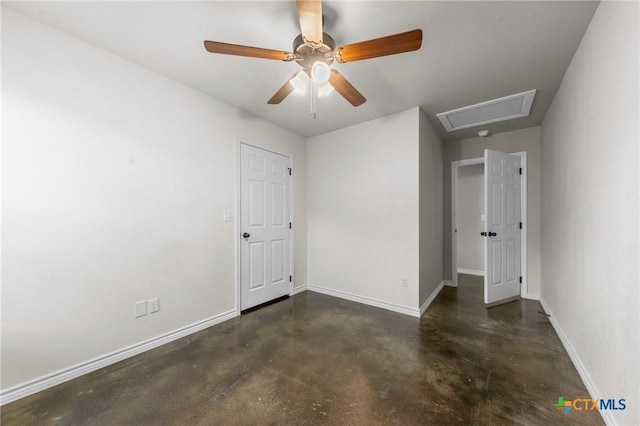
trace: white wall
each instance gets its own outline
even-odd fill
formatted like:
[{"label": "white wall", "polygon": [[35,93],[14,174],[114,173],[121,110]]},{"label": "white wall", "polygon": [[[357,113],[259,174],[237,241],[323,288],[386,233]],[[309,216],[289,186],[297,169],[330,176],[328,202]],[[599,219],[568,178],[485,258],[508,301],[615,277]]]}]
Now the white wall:
[{"label": "white wall", "polygon": [[599,398],[627,398],[626,411],[607,411],[602,414],[617,424],[640,424],[640,372],[639,257],[638,160],[640,135],[639,128],[639,93],[640,11],[638,2],[601,2],[567,71],[542,125],[542,248],[543,276],[542,297],[590,389]]},{"label": "white wall", "polygon": [[457,268],[479,272],[484,272],[484,247],[485,239],[480,234],[485,228],[485,224],[481,218],[484,213],[484,163],[458,167],[457,216]]},{"label": "white wall", "polygon": [[534,127],[525,129],[495,134],[486,138],[479,137],[444,143],[444,215],[443,219],[444,227],[444,260],[443,264],[445,279],[451,279],[451,162],[459,160],[483,157],[485,148],[505,152],[527,152],[527,229],[528,247],[527,256],[528,278],[528,297],[538,298],[540,293],[540,148],[540,127]]},{"label": "white wall", "polygon": [[[308,285],[414,309],[418,307],[418,135],[418,107],[413,109],[311,138],[307,140]],[[400,287],[401,276],[408,277],[408,287]]]},{"label": "white wall", "polygon": [[[222,222],[222,210],[234,208],[238,140],[263,143],[293,153],[295,170],[296,280],[306,284],[305,139],[8,10],[2,9],[2,196],[2,384],[3,390],[179,328],[235,309],[235,224]],[[160,312],[133,320],[133,302],[159,296]]]},{"label": "white wall", "polygon": [[438,286],[443,281],[442,268],[442,256],[443,232],[442,227],[443,211],[441,203],[443,196],[442,173],[443,165],[442,142],[434,130],[424,112],[418,108],[419,114],[419,241],[419,304],[421,308],[426,301],[433,297]]}]

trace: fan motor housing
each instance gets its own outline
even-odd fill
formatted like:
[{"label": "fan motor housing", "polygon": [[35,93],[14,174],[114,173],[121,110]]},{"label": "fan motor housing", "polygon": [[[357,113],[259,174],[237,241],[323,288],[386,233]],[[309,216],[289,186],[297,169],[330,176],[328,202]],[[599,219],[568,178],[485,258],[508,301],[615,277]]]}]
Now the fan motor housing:
[{"label": "fan motor housing", "polygon": [[323,33],[323,42],[320,47],[314,48],[305,43],[302,34],[300,34],[294,39],[293,46],[294,58],[299,65],[307,70],[310,70],[313,64],[318,61],[323,62],[329,65],[334,61],[333,53],[336,47],[335,42],[332,37],[325,33]]}]

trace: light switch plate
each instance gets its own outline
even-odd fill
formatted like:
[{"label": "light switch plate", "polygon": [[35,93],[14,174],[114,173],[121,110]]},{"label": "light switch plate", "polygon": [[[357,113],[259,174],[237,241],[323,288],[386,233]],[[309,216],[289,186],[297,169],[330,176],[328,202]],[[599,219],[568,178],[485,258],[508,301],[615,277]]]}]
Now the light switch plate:
[{"label": "light switch plate", "polygon": [[231,211],[229,210],[224,210],[223,213],[223,221],[226,222],[230,222],[231,220]]},{"label": "light switch plate", "polygon": [[153,313],[159,311],[159,299],[157,298],[152,298],[154,299],[150,299],[147,301],[148,307],[148,311],[149,313]]}]

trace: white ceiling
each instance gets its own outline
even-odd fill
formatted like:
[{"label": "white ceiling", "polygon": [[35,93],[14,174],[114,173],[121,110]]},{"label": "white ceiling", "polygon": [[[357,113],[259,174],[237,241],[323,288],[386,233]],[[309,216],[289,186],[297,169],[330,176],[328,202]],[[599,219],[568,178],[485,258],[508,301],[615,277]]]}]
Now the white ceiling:
[{"label": "white ceiling", "polygon": [[445,141],[475,135],[479,128],[447,133],[434,114],[531,89],[538,89],[530,117],[484,126],[496,133],[540,124],[568,65],[597,6],[596,2],[546,1],[520,2],[324,1],[325,30],[341,45],[419,28],[423,30],[423,45],[419,51],[358,62],[334,65],[369,101],[355,109],[335,92],[318,102],[318,117],[314,120],[308,113],[309,98],[293,93],[279,105],[267,105],[267,100],[300,67],[295,63],[213,54],[204,51],[203,40],[210,40],[290,51],[293,39],[299,32],[294,1],[224,2],[217,1],[199,2],[178,1],[100,2],[75,1],[71,2],[2,2],[8,7],[211,96],[307,137],[320,134],[420,105]]}]

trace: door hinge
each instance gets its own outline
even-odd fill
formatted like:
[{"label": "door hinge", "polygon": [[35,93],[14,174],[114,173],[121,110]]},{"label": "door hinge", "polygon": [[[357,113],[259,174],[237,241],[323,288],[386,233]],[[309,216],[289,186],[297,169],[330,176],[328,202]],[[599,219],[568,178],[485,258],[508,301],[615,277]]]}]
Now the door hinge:
[{"label": "door hinge", "polygon": [[522,283],[522,276],[520,276],[519,279],[519,283]]},{"label": "door hinge", "polygon": [[290,274],[289,278],[289,282],[292,282],[292,277]]},{"label": "door hinge", "polygon": [[521,221],[519,224],[519,229],[522,229],[523,226]]},{"label": "door hinge", "polygon": [[522,175],[522,169],[520,166],[519,170],[519,174]]},{"label": "door hinge", "polygon": [[292,174],[292,168],[288,168],[289,175],[291,176]]},{"label": "door hinge", "polygon": [[292,229],[292,224],[290,221],[289,225],[289,229]]}]

